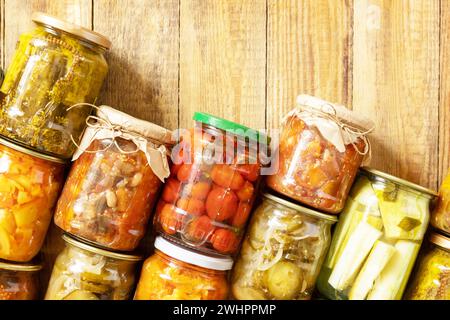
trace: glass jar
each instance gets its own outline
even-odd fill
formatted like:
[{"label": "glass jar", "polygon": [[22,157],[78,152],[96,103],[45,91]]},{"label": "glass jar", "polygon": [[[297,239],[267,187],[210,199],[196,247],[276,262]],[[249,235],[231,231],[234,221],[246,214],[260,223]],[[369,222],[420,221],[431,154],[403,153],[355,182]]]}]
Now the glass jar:
[{"label": "glass jar", "polygon": [[130,298],[134,287],[136,266],[141,259],[140,257],[132,255],[115,253],[93,247],[84,242],[78,241],[66,234],[62,236],[67,245],[56,259],[51,276],[45,298],[47,300],[126,300]]},{"label": "glass jar", "polygon": [[365,154],[369,153],[369,145],[365,134],[373,128],[373,123],[342,106],[332,104],[314,97],[302,95],[298,97],[298,108],[291,111],[285,119],[278,149],[278,173],[268,176],[266,180],[268,187],[295,200],[307,205],[328,213],[337,214],[342,210],[358,169],[362,163]]},{"label": "glass jar", "polygon": [[345,208],[336,227],[328,254],[318,279],[318,288],[321,294],[330,299],[373,300],[397,300],[401,298],[429,223],[429,204],[436,199],[437,194],[433,191],[379,171],[373,169],[363,168],[360,173],[351,191]]},{"label": "glass jar", "polygon": [[[55,223],[65,231],[101,246],[110,249],[124,251],[132,251],[137,247],[146,230],[150,214],[163,181],[153,172],[165,167],[169,176],[169,167],[164,144],[170,142],[171,132],[154,124],[134,118],[111,108],[103,106],[99,108],[98,117],[107,119],[116,127],[116,131],[110,131],[111,136],[105,135],[92,139],[97,129],[87,128],[83,140],[89,143],[87,152],[80,148],[80,155],[74,163],[58,203],[55,214]],[[131,125],[134,121],[138,123],[135,127],[136,135],[140,131],[147,131],[147,137],[139,136],[146,142],[145,138],[153,140],[152,147],[149,141],[145,148],[146,152],[152,148],[156,153],[152,154],[150,164],[145,153],[140,149],[133,140],[112,136],[117,134],[117,127],[128,123],[127,134],[131,132]],[[120,116],[119,122],[113,116]],[[109,117],[116,120],[111,122]],[[162,174],[161,179],[166,175]]]},{"label": "glass jar", "polygon": [[134,299],[137,300],[225,300],[228,296],[228,286],[226,276],[227,270],[231,269],[233,262],[230,258],[218,258],[199,254],[172,243],[161,237],[157,237],[155,241],[155,254],[146,260],[143,266]]},{"label": "glass jar", "polygon": [[262,202],[254,213],[242,246],[240,254],[233,269],[232,284],[232,293],[235,298],[241,300],[309,300],[315,287],[315,283],[330,242],[330,227],[338,220],[333,216],[326,215],[300,206],[272,194],[264,193]]},{"label": "glass jar", "polygon": [[79,103],[94,103],[99,93],[108,69],[104,54],[110,46],[110,41],[103,36],[95,32],[42,13],[34,13],[32,19],[38,25],[31,32],[22,34],[0,90],[0,134],[17,142],[43,152],[63,158],[70,158],[75,149],[71,136],[78,142],[85,127],[85,120],[91,111],[91,107],[79,107],[68,110],[70,106]]},{"label": "glass jar", "polygon": [[174,164],[171,169],[171,176],[166,183],[156,210],[154,221],[157,231],[164,236],[208,254],[232,255],[237,251],[244,227],[250,214],[260,179],[261,163],[258,154],[258,150],[266,137],[253,130],[226,120],[202,113],[195,113],[194,118],[196,122],[195,126],[188,138],[184,137],[182,150],[174,150]]},{"label": "glass jar", "polygon": [[34,264],[12,264],[4,261],[0,261],[0,300],[34,300],[38,299],[39,291],[38,271],[41,270],[42,266]]},{"label": "glass jar", "polygon": [[39,251],[43,243],[64,178],[65,162],[57,158],[37,153],[0,138],[0,259],[21,262],[30,261]]},{"label": "glass jar", "polygon": [[450,300],[450,239],[442,235],[433,232],[430,236],[429,240],[433,246],[428,251],[424,256],[421,256],[416,273],[409,285],[406,296],[410,300]]},{"label": "glass jar", "polygon": [[434,228],[436,228],[450,236],[450,172],[443,182],[439,193],[439,197],[437,205],[432,215],[431,223]]}]

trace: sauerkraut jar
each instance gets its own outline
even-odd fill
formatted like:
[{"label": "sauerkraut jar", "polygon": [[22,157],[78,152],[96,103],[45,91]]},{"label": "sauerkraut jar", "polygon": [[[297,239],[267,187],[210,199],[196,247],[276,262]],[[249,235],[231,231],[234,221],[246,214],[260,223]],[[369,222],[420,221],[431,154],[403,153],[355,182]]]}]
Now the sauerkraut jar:
[{"label": "sauerkraut jar", "polygon": [[133,255],[116,253],[100,249],[70,237],[66,233],[63,238],[67,245],[58,256],[55,262],[45,297],[46,300],[126,300],[131,297],[134,286],[137,263],[142,260],[141,257]]},{"label": "sauerkraut jar", "polygon": [[64,180],[65,162],[57,158],[40,154],[0,138],[0,259],[21,262],[30,261],[39,251],[42,245],[53,214],[54,207]]},{"label": "sauerkraut jar", "polygon": [[42,266],[38,264],[14,264],[3,261],[0,261],[0,300],[35,300],[39,298],[39,286],[38,273]]},{"label": "sauerkraut jar", "polygon": [[373,169],[363,168],[360,173],[351,191],[345,208],[334,231],[332,242],[318,280],[318,288],[321,294],[330,299],[373,300],[397,300],[402,298],[403,292],[414,264],[425,233],[428,227],[430,203],[436,199],[437,194],[433,191],[412,183]]},{"label": "sauerkraut jar", "polygon": [[17,142],[33,148],[39,151],[63,158],[70,158],[75,149],[70,137],[78,141],[85,127],[85,120],[92,110],[88,107],[68,109],[72,105],[83,102],[94,103],[99,93],[107,72],[108,68],[104,55],[111,45],[110,41],[102,35],[87,29],[42,13],[36,13],[31,17],[37,26],[34,30],[21,35],[15,53],[0,90],[0,134]]},{"label": "sauerkraut jar", "polygon": [[373,122],[341,106],[313,97],[301,94],[297,99],[297,107],[287,114],[284,120],[278,151],[278,159],[279,168],[277,173],[267,177],[266,182],[270,188],[295,200],[322,211],[335,214],[339,213],[343,208],[349,191],[358,169],[365,158],[368,162],[370,153],[370,147],[367,135],[373,128]]},{"label": "sauerkraut jar", "polygon": [[106,248],[123,251],[132,251],[137,247],[145,232],[150,214],[163,181],[169,174],[169,168],[166,145],[171,144],[171,132],[152,123],[134,118],[107,106],[100,106],[96,117],[90,121],[80,146],[74,157],[75,161],[58,202],[55,214],[55,223],[65,231]]},{"label": "sauerkraut jar", "polygon": [[207,254],[233,255],[238,249],[244,227],[250,214],[260,179],[261,168],[260,149],[267,146],[267,137],[256,131],[235,123],[203,113],[194,113],[195,128],[182,138],[181,149],[174,149],[173,156],[174,164],[171,169],[171,175],[165,185],[155,213],[154,223],[158,232],[174,241],[189,246]]},{"label": "sauerkraut jar", "polygon": [[438,203],[432,215],[431,223],[434,228],[438,229],[443,232],[448,236],[450,236],[450,172],[444,180],[440,189]]},{"label": "sauerkraut jar", "polygon": [[146,260],[143,266],[134,299],[137,300],[222,300],[227,299],[228,295],[227,271],[231,269],[233,262],[231,258],[225,257],[215,257],[199,254],[170,242],[161,237],[157,237],[155,241],[155,254]]},{"label": "sauerkraut jar", "polygon": [[254,212],[239,255],[233,270],[232,281],[232,293],[235,298],[241,300],[310,300],[319,271],[330,242],[330,227],[338,220],[333,216],[324,214],[302,207],[273,194],[264,193],[262,202]]},{"label": "sauerkraut jar", "polygon": [[436,233],[432,233],[429,238],[431,245],[431,247],[419,258],[418,267],[413,278],[410,282],[406,297],[408,300],[450,300],[450,239],[442,235]]}]

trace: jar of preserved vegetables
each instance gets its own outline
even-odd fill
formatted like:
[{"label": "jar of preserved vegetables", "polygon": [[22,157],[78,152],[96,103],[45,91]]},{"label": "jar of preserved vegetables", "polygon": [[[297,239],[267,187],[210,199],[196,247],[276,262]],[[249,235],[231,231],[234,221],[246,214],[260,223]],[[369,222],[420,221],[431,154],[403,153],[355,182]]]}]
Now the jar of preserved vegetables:
[{"label": "jar of preserved vegetables", "polygon": [[297,99],[298,107],[290,112],[285,118],[278,151],[278,173],[267,177],[267,185],[272,189],[302,203],[328,213],[337,214],[343,209],[348,193],[358,170],[365,156],[370,154],[370,145],[366,136],[373,128],[373,122],[341,106],[313,97],[301,94]]},{"label": "jar of preserved vegetables", "polygon": [[104,54],[111,44],[107,38],[95,32],[42,13],[36,13],[31,17],[37,26],[31,32],[22,34],[18,43],[16,52],[8,69],[3,83],[0,89],[0,134],[17,142],[33,148],[39,151],[63,158],[70,158],[75,149],[71,139],[71,135],[77,142],[85,127],[85,120],[91,111],[90,107],[67,109],[72,105],[83,102],[94,103],[99,93],[108,69]]},{"label": "jar of preserved vegetables", "polygon": [[157,237],[155,241],[155,254],[146,260],[143,266],[140,279],[137,288],[134,299],[137,300],[225,300],[228,296],[228,286],[226,276],[227,270],[231,270],[233,262],[231,258],[225,257],[215,257],[199,254],[170,242],[161,237]]},{"label": "jar of preserved vegetables", "polygon": [[34,300],[38,299],[39,291],[38,271],[41,270],[42,266],[37,264],[14,264],[3,261],[0,261],[0,300]]},{"label": "jar of preserved vegetables", "polygon": [[51,276],[45,298],[47,300],[126,300],[130,298],[134,287],[136,267],[138,262],[142,260],[139,256],[115,253],[97,248],[76,240],[64,233],[63,238],[66,243],[66,246],[56,259]]},{"label": "jar of preserved vegetables", "polygon": [[437,229],[443,232],[448,236],[450,236],[450,172],[443,182],[440,190],[438,202],[436,208],[433,213],[431,221],[432,226]]},{"label": "jar of preserved vegetables", "polygon": [[196,123],[188,138],[183,137],[182,150],[174,150],[174,164],[171,169],[171,176],[166,183],[157,207],[154,221],[157,231],[164,236],[208,254],[231,255],[235,253],[239,245],[243,229],[250,214],[260,178],[261,163],[259,153],[262,144],[267,148],[267,137],[256,131],[235,123],[203,113],[195,113],[194,118]]},{"label": "jar of preserved vegetables", "polygon": [[163,180],[170,174],[166,146],[171,143],[171,131],[149,122],[137,119],[107,106],[100,106],[94,121],[90,121],[82,140],[80,147],[74,156],[75,161],[58,202],[55,215],[55,223],[65,231],[106,248],[123,251],[131,251],[135,249],[144,235],[151,211]]},{"label": "jar of preserved vegetables", "polygon": [[264,193],[262,202],[255,211],[243,243],[240,254],[233,269],[232,284],[232,293],[235,298],[241,300],[309,300],[315,287],[315,283],[330,242],[330,227],[337,221],[336,217],[302,207],[273,194]]},{"label": "jar of preserved vegetables", "polygon": [[419,261],[415,276],[409,285],[406,296],[409,300],[450,300],[450,239],[442,235],[433,232],[430,236],[429,240],[433,246],[426,253]]},{"label": "jar of preserved vegetables", "polygon": [[21,262],[30,261],[39,251],[43,243],[64,178],[65,162],[57,158],[40,154],[0,138],[0,259]]},{"label": "jar of preserved vegetables", "polygon": [[396,300],[401,299],[403,293],[429,222],[429,211],[430,203],[436,199],[437,194],[433,191],[374,169],[364,168],[360,173],[351,191],[344,210],[335,229],[331,245],[327,256],[318,279],[318,288],[321,294],[330,299],[373,300]]}]

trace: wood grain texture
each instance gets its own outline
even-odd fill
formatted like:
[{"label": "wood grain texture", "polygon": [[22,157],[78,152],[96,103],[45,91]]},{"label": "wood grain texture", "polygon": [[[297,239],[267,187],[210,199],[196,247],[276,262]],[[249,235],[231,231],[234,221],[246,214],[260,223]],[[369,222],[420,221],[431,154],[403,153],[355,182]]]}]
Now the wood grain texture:
[{"label": "wood grain texture", "polygon": [[376,123],[376,130],[372,136],[373,150],[373,158],[371,166],[419,184],[436,189],[438,174],[438,104],[439,82],[439,0],[422,1],[418,0],[399,1],[377,0],[355,0],[354,11],[353,108],[373,118]]},{"label": "wood grain texture", "polygon": [[195,111],[207,112],[258,129],[265,129],[265,103],[266,21],[265,17],[266,8],[265,1],[259,0],[218,0],[214,1],[192,0],[181,0],[180,47],[180,126],[184,128],[193,127],[192,116]]},{"label": "wood grain texture", "polygon": [[440,95],[439,100],[440,104],[439,108],[440,130],[439,148],[440,172],[439,171],[440,176],[439,185],[445,176],[450,173],[450,91],[450,0],[441,0],[441,19],[440,28],[441,32],[440,45]]},{"label": "wood grain texture", "polygon": [[113,1],[105,0],[94,0],[94,30],[108,36],[113,43],[108,59],[110,70],[100,102],[122,110],[132,115],[172,129],[178,128],[178,83],[179,13],[178,0],[158,0],[154,1],[140,0]]},{"label": "wood grain texture", "polygon": [[331,101],[338,102],[351,107],[352,69],[351,53],[352,39],[352,1],[319,0],[315,1],[303,0],[268,0],[268,29],[267,44],[268,48],[267,67],[267,111],[269,128],[279,128],[281,117],[295,106],[295,100],[298,94],[304,93],[318,96]]}]

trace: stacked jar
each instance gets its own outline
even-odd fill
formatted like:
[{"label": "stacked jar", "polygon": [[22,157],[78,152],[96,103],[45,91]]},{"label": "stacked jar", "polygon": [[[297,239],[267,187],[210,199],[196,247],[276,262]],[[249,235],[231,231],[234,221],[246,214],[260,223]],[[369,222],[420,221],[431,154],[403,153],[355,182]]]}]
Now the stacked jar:
[{"label": "stacked jar", "polygon": [[63,181],[68,159],[74,151],[72,139],[77,142],[85,126],[86,117],[90,112],[90,108],[68,108],[76,103],[93,103],[97,97],[108,69],[104,54],[110,46],[110,41],[101,35],[81,27],[41,13],[35,13],[32,18],[37,27],[30,32],[21,35],[17,48],[0,89],[0,259],[8,260],[6,268],[0,267],[0,279],[17,279],[17,287],[23,287],[23,295],[16,295],[12,292],[6,296],[20,298],[35,298],[34,286],[32,278],[38,268],[28,264],[38,253],[43,243]]}]

